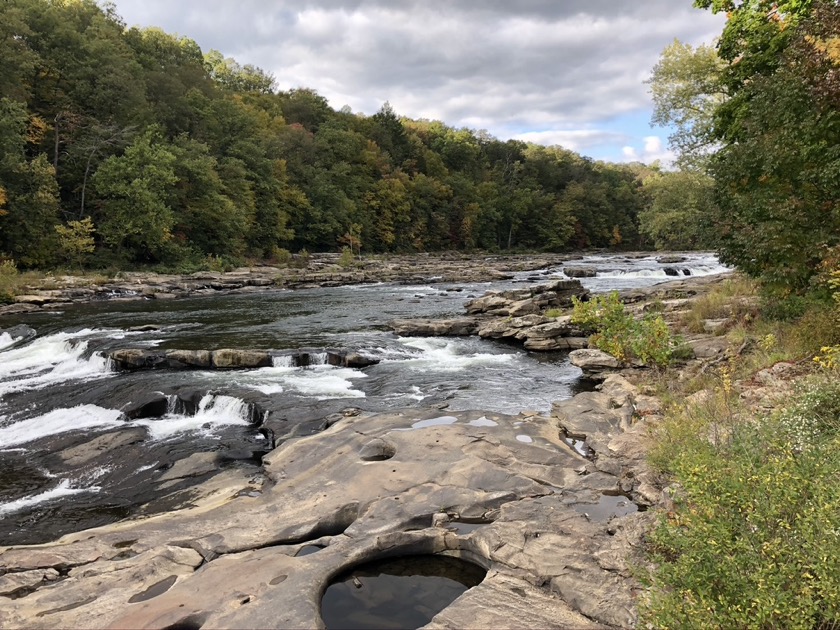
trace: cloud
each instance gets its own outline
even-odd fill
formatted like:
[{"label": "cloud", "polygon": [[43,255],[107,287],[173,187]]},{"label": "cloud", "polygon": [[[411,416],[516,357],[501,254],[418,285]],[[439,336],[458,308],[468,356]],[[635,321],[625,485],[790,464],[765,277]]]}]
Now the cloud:
[{"label": "cloud", "polygon": [[[281,89],[311,87],[327,98],[336,109],[347,104],[354,110],[372,115],[387,99],[398,113],[414,118],[440,119],[451,125],[485,129],[504,138],[530,133],[571,148],[588,146],[606,120],[651,108],[644,82],[663,48],[676,37],[693,44],[711,40],[722,28],[721,18],[672,0],[619,1],[615,0],[486,0],[480,3],[448,0],[411,1],[407,0],[201,0],[116,0],[117,11],[131,24],[153,25],[194,38],[204,49],[215,48],[243,63],[253,63],[273,73]],[[616,137],[615,142],[631,143]]]},{"label": "cloud", "polygon": [[676,157],[673,151],[664,146],[662,139],[658,136],[647,136],[643,138],[643,147],[640,153],[635,147],[628,145],[624,146],[622,150],[624,161],[631,162],[639,161],[648,164],[658,160],[662,165],[667,167],[672,165]]}]

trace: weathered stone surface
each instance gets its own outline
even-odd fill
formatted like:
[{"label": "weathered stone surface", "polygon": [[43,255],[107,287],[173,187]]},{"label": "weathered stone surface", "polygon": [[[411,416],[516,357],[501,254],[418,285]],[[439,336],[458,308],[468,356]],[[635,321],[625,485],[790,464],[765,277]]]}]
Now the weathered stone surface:
[{"label": "weathered stone surface", "polygon": [[[319,627],[319,598],[331,576],[360,562],[393,556],[446,553],[492,568],[485,581],[433,620],[431,627],[563,627],[631,625],[636,582],[618,557],[619,550],[606,524],[591,522],[574,508],[575,501],[592,501],[593,494],[620,483],[566,446],[549,420],[460,411],[443,418],[431,412],[408,412],[344,417],[322,433],[286,442],[263,459],[267,480],[256,492],[242,476],[213,477],[189,508],[138,521],[120,523],[68,536],[55,545],[0,550],[0,563],[11,571],[72,568],[66,580],[0,606],[0,624],[4,627],[111,627],[115,628],[206,627]],[[185,458],[168,472],[169,482],[212,466],[212,453]],[[465,519],[481,519],[489,524],[463,535],[438,525]],[[323,547],[318,553],[295,557],[303,544]],[[524,434],[532,435],[530,444],[517,439]]]},{"label": "weathered stone surface", "polygon": [[59,578],[60,574],[54,569],[40,569],[17,573],[13,573],[0,576],[0,596],[8,596],[24,590],[35,588],[45,583],[52,582]]},{"label": "weathered stone surface", "polygon": [[198,452],[176,462],[170,469],[166,471],[158,478],[157,482],[164,482],[192,476],[199,476],[218,469],[220,460],[219,455],[213,452]]},{"label": "weathered stone surface", "polygon": [[563,267],[563,273],[570,278],[588,278],[597,276],[597,270],[591,268],[581,267]]},{"label": "weathered stone surface", "polygon": [[168,350],[165,354],[169,366],[176,369],[197,368],[205,369],[212,367],[212,352],[204,350]]},{"label": "weathered stone surface", "polygon": [[95,459],[103,453],[127,445],[142,442],[147,436],[144,428],[132,428],[104,434],[91,439],[85,443],[61,451],[57,454],[68,466],[81,466]]},{"label": "weathered stone surface", "polygon": [[402,320],[395,320],[390,323],[390,327],[396,334],[404,336],[468,336],[477,333],[478,323],[473,319],[465,318],[457,319],[433,320],[422,319]]},{"label": "weathered stone surface", "polygon": [[158,367],[165,363],[165,358],[161,354],[141,349],[118,349],[111,351],[108,355],[118,369],[131,371],[141,369],[148,369]]},{"label": "weathered stone surface", "polygon": [[623,366],[617,359],[608,353],[595,349],[582,349],[570,352],[569,359],[572,364],[587,372],[599,372],[605,370],[617,369]]},{"label": "weathered stone surface", "polygon": [[260,351],[234,349],[221,349],[212,352],[212,366],[218,369],[245,368],[253,368],[268,367],[272,365],[272,359],[268,352]]}]

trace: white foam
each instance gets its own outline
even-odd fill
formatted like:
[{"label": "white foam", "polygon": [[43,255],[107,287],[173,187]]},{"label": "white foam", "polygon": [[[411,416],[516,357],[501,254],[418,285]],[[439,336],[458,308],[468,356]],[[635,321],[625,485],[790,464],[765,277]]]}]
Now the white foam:
[{"label": "white foam", "polygon": [[499,354],[466,352],[466,346],[461,342],[438,338],[400,338],[399,341],[405,345],[422,351],[421,355],[413,355],[401,361],[412,369],[425,371],[450,372],[462,371],[476,366],[499,365],[511,363],[516,360],[516,356],[512,354]]},{"label": "white foam", "polygon": [[290,355],[286,355],[284,356],[277,356],[273,357],[272,361],[273,367],[284,368],[294,368],[294,357]]},{"label": "white foam", "polygon": [[268,395],[283,393],[290,393],[321,400],[349,398],[363,398],[367,395],[354,387],[353,380],[368,378],[364,372],[350,368],[341,368],[325,364],[321,365],[316,364],[305,368],[283,367],[270,367],[236,374],[233,378],[235,385],[255,390]]},{"label": "white foam", "polygon": [[144,419],[136,421],[132,425],[146,427],[152,439],[159,440],[164,440],[180,434],[199,431],[209,434],[217,427],[234,425],[245,426],[250,426],[250,409],[247,403],[235,397],[218,395],[206,395],[201,400],[196,414],[192,416],[168,414],[158,419]]},{"label": "white foam", "polygon": [[42,503],[69,496],[85,493],[99,492],[101,488],[97,486],[93,486],[86,488],[72,488],[70,480],[64,479],[55,488],[33,495],[12,501],[4,504],[0,504],[0,520],[6,515],[28,509]]},{"label": "white foam", "polygon": [[4,448],[23,444],[41,438],[73,431],[128,426],[125,422],[121,421],[122,414],[119,410],[107,409],[93,405],[81,405],[73,408],[56,409],[44,415],[15,423],[0,429],[0,447]]},{"label": "white foam", "polygon": [[527,435],[521,434],[523,435],[517,435],[516,438],[519,441],[525,443],[533,443],[533,438]]},{"label": "white foam", "polygon": [[19,338],[12,337],[9,333],[5,332],[0,333],[0,350],[1,350],[15,343]]},{"label": "white foam", "polygon": [[36,339],[32,342],[23,346],[10,349],[0,353],[0,397],[12,392],[40,389],[52,385],[76,379],[84,379],[101,378],[111,373],[109,362],[102,354],[95,353],[86,358],[89,343],[82,338],[99,334],[104,331],[86,329],[75,333],[62,332]]},{"label": "white foam", "polygon": [[301,369],[283,376],[283,384],[300,394],[322,400],[345,398],[363,398],[367,395],[362,391],[355,389],[351,379],[367,378],[367,375],[360,371],[349,368],[333,368],[329,366],[319,366],[314,369]]}]

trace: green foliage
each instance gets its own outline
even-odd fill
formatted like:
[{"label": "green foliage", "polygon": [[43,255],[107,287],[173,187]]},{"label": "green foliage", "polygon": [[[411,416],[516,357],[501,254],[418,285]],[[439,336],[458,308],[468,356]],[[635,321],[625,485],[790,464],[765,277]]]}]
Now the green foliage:
[{"label": "green foliage", "polygon": [[654,104],[653,123],[662,126],[671,126],[676,129],[669,138],[669,144],[677,152],[679,164],[684,167],[701,165],[706,162],[715,142],[714,123],[716,110],[726,100],[725,88],[722,84],[722,75],[725,65],[713,47],[702,45],[695,48],[676,40],[663,51],[648,81]]},{"label": "green foliage", "polygon": [[602,296],[598,296],[585,303],[573,297],[572,322],[591,334],[589,344],[612,355],[622,361],[635,359],[646,365],[664,367],[670,364],[675,348],[679,346],[679,340],[673,338],[667,325],[662,316],[651,312],[638,320],[626,311],[616,291]]},{"label": "green foliage", "polygon": [[93,236],[95,228],[91,218],[87,217],[80,221],[71,221],[66,225],[60,225],[54,226],[59,240],[59,246],[68,261],[78,264],[79,268],[83,268],[87,256],[95,251],[95,244]]},{"label": "green foliage", "polygon": [[354,264],[355,259],[353,254],[349,247],[344,247],[342,250],[341,255],[338,262],[339,266],[345,269],[352,267]]},{"label": "green foliage", "polygon": [[[680,488],[675,509],[663,517],[651,538],[650,553],[658,567],[650,577],[652,589],[642,609],[643,622],[655,627],[716,628],[803,628],[830,627],[840,622],[840,568],[836,556],[840,526],[840,439],[840,387],[836,380],[819,380],[810,382],[783,412],[769,418],[742,423],[727,416],[727,406],[708,406],[703,416],[685,408],[667,422],[676,430],[683,427],[678,441],[670,440],[666,449],[660,450],[660,464],[672,473]],[[728,428],[722,435],[714,429],[723,426]]]},{"label": "green foliage", "polygon": [[93,181],[99,202],[99,230],[105,242],[113,247],[135,252],[140,260],[156,262],[165,258],[172,236],[172,229],[175,224],[175,216],[169,201],[170,187],[178,181],[175,172],[176,157],[174,152],[157,138],[155,132],[147,132],[136,139],[123,155],[109,158],[100,166],[95,175]]},{"label": "green foliage", "polygon": [[14,260],[8,259],[0,261],[0,304],[8,303],[12,302],[17,290],[17,282],[19,275],[17,267]]},{"label": "green foliage", "polygon": [[708,218],[715,208],[714,193],[714,181],[703,173],[688,171],[676,171],[656,174],[647,178],[644,183],[644,189],[650,200],[649,205],[639,213],[640,231],[651,239],[656,248],[662,250],[681,250],[708,249],[712,244],[713,236],[709,228]]},{"label": "green foliage", "polygon": [[636,247],[641,244],[638,214],[646,206],[640,166],[597,163],[565,149],[498,140],[483,132],[452,128],[438,121],[413,121],[399,116],[387,102],[371,117],[332,109],[326,99],[308,88],[277,92],[270,73],[210,51],[205,54],[195,41],[154,28],[126,28],[111,4],[93,1],[6,0],[0,4],[0,212],[0,247],[25,267],[53,265],[58,236],[55,227],[90,217],[97,227],[96,248],[89,262],[103,265],[160,264],[188,268],[203,265],[208,256],[232,260],[243,257],[271,258],[276,250],[334,251],[345,244],[358,256],[361,244],[370,252],[524,248],[558,251],[571,247]]},{"label": "green foliage", "polygon": [[733,264],[783,294],[809,292],[825,251],[840,243],[840,214],[835,210],[840,179],[840,129],[837,116],[840,84],[836,79],[840,62],[835,40],[840,29],[840,6],[835,2],[817,0],[733,2],[729,0],[698,0],[695,5],[728,13],[728,20],[718,45],[718,55],[727,63],[718,77],[728,96],[714,110],[714,136],[721,146],[710,165],[718,205],[708,216],[719,235],[718,246],[723,262]]}]

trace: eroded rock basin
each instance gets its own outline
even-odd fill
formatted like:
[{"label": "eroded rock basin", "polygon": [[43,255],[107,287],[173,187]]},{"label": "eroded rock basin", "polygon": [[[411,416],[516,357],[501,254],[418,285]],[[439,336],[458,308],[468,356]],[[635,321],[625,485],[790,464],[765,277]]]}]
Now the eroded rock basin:
[{"label": "eroded rock basin", "polygon": [[432,618],[469,589],[479,584],[485,578],[486,570],[476,565],[446,556],[415,556],[372,562],[355,568],[338,576],[325,592],[321,602],[321,616],[328,630],[348,630],[418,628],[430,622]]},{"label": "eroded rock basin", "polygon": [[[578,505],[597,503],[602,494],[636,491],[645,478],[636,471],[628,488],[627,467],[633,464],[615,449],[591,461],[564,442],[560,417],[518,416],[479,412],[408,411],[346,417],[319,434],[290,440],[264,457],[262,474],[267,478],[260,492],[249,492],[249,478],[236,469],[224,470],[199,486],[201,496],[185,509],[72,534],[50,545],[3,548],[0,561],[7,573],[0,577],[0,591],[8,594],[0,609],[1,627],[240,628],[323,627],[321,597],[336,577],[368,563],[415,556],[458,558],[487,569],[486,577],[437,611],[430,607],[428,627],[628,627],[635,622],[635,597],[639,587],[631,576],[629,551],[638,546],[649,516],[637,513],[598,522],[581,513]],[[622,428],[615,386],[610,393],[587,393],[590,425],[598,429],[586,438],[594,447],[636,434]],[[589,430],[578,420],[576,435]],[[369,610],[358,617],[370,626]],[[516,439],[527,433],[530,443]]]}]

